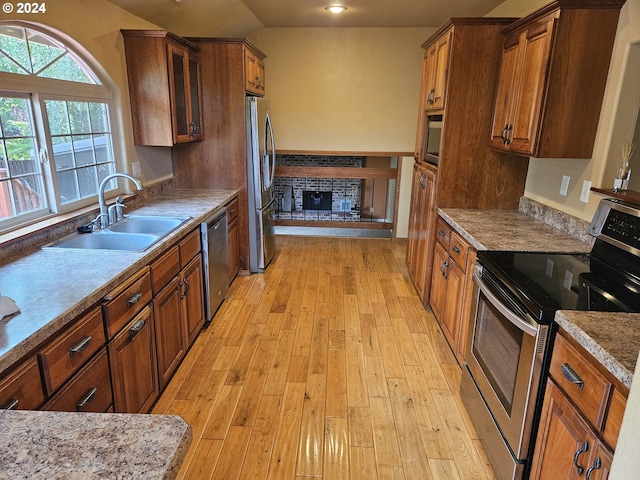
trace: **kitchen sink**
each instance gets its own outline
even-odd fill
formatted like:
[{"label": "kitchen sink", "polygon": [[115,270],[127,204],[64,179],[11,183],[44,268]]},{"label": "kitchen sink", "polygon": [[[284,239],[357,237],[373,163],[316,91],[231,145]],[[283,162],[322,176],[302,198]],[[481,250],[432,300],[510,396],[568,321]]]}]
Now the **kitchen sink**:
[{"label": "kitchen sink", "polygon": [[65,248],[88,249],[138,251],[144,250],[161,238],[157,235],[134,233],[115,233],[104,230],[86,234],[75,234],[63,238],[45,246],[47,248]]},{"label": "kitchen sink", "polygon": [[110,226],[106,229],[111,232],[126,233],[165,235],[170,232],[190,218],[188,217],[176,217],[154,216],[135,216],[127,216],[122,220]]}]

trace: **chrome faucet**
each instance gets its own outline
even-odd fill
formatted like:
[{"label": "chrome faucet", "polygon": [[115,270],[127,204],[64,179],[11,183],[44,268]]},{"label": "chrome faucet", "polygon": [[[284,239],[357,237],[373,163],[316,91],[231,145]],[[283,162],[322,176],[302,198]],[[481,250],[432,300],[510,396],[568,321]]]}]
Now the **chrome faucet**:
[{"label": "chrome faucet", "polygon": [[133,182],[138,190],[142,190],[142,183],[134,177],[125,173],[118,172],[109,175],[103,179],[99,187],[99,192],[98,196],[100,208],[100,213],[99,215],[101,228],[107,227],[111,221],[108,208],[106,204],[104,191],[107,183],[114,178],[121,177],[125,178]]}]

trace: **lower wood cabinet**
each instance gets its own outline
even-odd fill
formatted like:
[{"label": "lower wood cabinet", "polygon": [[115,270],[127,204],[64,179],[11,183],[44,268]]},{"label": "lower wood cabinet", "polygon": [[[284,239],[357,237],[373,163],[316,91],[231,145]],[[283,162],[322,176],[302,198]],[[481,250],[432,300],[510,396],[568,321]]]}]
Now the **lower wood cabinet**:
[{"label": "lower wood cabinet", "polygon": [[542,480],[568,479],[605,480],[608,476],[629,390],[619,382],[561,328],[553,349],[549,378],[547,384],[532,464],[531,479]]},{"label": "lower wood cabinet", "polygon": [[238,201],[236,197],[235,199],[228,203],[226,207],[227,211],[228,248],[229,268],[229,284],[231,284],[238,273],[240,269],[239,240],[238,221]]},{"label": "lower wood cabinet", "polygon": [[103,347],[71,380],[44,405],[43,410],[60,411],[70,411],[103,413],[109,411],[113,404],[110,373],[106,348]]},{"label": "lower wood cabinet", "polygon": [[30,410],[38,408],[44,401],[45,398],[40,375],[40,371],[36,357],[32,356],[23,362],[0,382],[0,409],[13,409]]},{"label": "lower wood cabinet", "polygon": [[194,342],[205,322],[204,303],[204,293],[202,256],[199,254],[188,263],[181,272],[181,275],[184,286],[184,291],[182,301],[182,310],[181,312],[187,338],[187,348]]},{"label": "lower wood cabinet", "polygon": [[442,218],[438,218],[436,229],[431,286],[430,305],[434,314],[438,320],[445,336],[458,360],[462,362],[467,333],[466,328],[469,309],[470,290],[472,289],[472,275],[476,257],[475,250],[446,223]]},{"label": "lower wood cabinet", "polygon": [[108,344],[108,351],[111,370],[115,412],[122,413],[147,413],[159,395],[156,349],[153,313],[152,305],[148,305],[125,326]]}]

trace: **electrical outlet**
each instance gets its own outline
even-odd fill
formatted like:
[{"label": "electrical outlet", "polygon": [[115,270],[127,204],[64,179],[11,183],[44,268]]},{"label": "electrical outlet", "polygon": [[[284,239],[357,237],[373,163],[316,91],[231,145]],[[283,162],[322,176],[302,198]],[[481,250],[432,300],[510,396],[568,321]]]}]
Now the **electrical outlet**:
[{"label": "electrical outlet", "polygon": [[140,162],[132,162],[132,174],[134,177],[139,178],[142,176],[141,173],[141,167]]},{"label": "electrical outlet", "polygon": [[566,175],[564,175],[562,179],[562,181],[560,191],[560,195],[565,196],[567,196],[570,181],[570,177]]},{"label": "electrical outlet", "polygon": [[580,197],[580,201],[586,203],[588,202],[590,189],[592,184],[591,185],[591,181],[586,180],[582,182],[584,183],[583,184]]},{"label": "electrical outlet", "polygon": [[374,212],[374,207],[370,207],[370,213],[373,214]]}]

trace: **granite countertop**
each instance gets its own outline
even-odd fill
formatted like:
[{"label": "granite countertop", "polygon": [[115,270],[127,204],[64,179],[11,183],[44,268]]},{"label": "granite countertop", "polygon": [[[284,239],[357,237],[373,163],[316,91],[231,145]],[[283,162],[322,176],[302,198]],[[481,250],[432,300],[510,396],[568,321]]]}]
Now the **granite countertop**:
[{"label": "granite countertop", "polygon": [[592,244],[572,236],[561,230],[518,210],[439,209],[438,213],[461,235],[477,250],[535,251],[585,253],[591,252]]},{"label": "granite countertop", "polygon": [[557,311],[554,320],[565,330],[613,375],[628,388],[630,389],[640,347],[640,331],[638,325],[640,314],[599,312]]},{"label": "granite countertop", "polygon": [[179,416],[151,415],[16,411],[0,410],[0,467],[0,479],[23,480],[42,480],[63,479],[68,480],[131,479],[158,480],[175,478],[191,441],[191,428]]},{"label": "granite countertop", "polygon": [[238,191],[174,190],[163,193],[162,198],[147,204],[142,204],[126,214],[189,216],[189,220],[144,252],[43,248],[0,267],[0,293],[15,300],[21,311],[17,314],[0,320],[0,373],[31,351],[57,331],[98,302],[115,287],[166,251],[178,239],[217,211],[236,195]]},{"label": "granite countertop", "polygon": [[[587,253],[591,251],[592,243],[570,235],[566,231],[555,227],[520,210],[506,210],[439,209],[438,213],[477,250],[491,250]],[[573,337],[625,386],[630,387],[640,348],[640,331],[636,328],[640,319],[640,314],[598,312],[566,311],[557,311],[554,320]],[[559,225],[566,226],[561,219]]]}]

